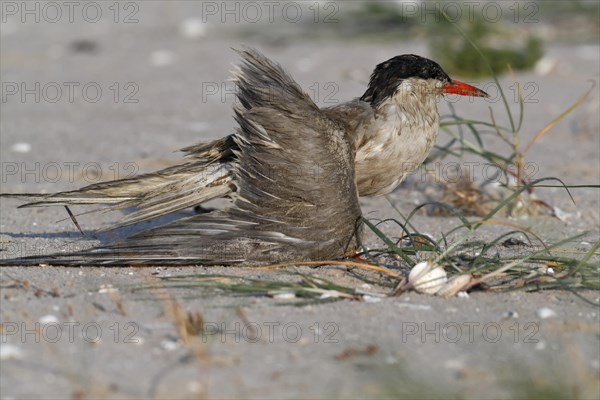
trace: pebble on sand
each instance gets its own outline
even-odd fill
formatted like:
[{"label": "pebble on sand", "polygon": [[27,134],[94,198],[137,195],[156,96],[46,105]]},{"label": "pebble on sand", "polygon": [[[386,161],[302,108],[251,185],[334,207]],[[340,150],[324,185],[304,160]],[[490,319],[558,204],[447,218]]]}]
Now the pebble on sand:
[{"label": "pebble on sand", "polygon": [[557,317],[557,313],[554,310],[547,307],[543,307],[543,308],[538,309],[536,313],[537,317],[541,319],[545,319]]},{"label": "pebble on sand", "polygon": [[157,50],[152,52],[150,56],[150,61],[153,66],[159,67],[166,66],[172,64],[174,60],[174,56],[172,52],[167,50]]},{"label": "pebble on sand", "polygon": [[39,322],[42,324],[49,324],[53,323],[55,324],[59,322],[58,318],[54,315],[48,314],[50,315],[46,315],[39,318]]},{"label": "pebble on sand", "polygon": [[205,23],[199,18],[189,18],[182,21],[179,26],[179,31],[182,36],[187,39],[195,39],[200,38],[206,36],[207,32],[207,27]]},{"label": "pebble on sand", "polygon": [[20,142],[13,144],[10,148],[11,151],[17,153],[29,153],[32,149],[32,145],[29,143],[23,142]]},{"label": "pebble on sand", "polygon": [[23,358],[22,357],[23,353],[21,349],[18,347],[14,345],[6,343],[4,343],[0,348],[0,360],[17,359]]}]

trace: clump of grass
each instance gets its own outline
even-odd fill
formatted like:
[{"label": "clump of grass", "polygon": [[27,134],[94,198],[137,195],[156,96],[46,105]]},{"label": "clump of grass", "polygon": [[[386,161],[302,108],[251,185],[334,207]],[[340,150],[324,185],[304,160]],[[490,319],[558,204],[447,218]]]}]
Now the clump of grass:
[{"label": "clump of grass", "polygon": [[[302,263],[289,264],[287,269],[279,271],[286,276],[286,280],[252,278],[242,275],[206,274],[196,274],[161,277],[159,284],[134,287],[134,291],[158,289],[202,289],[204,295],[213,295],[217,294],[233,296],[256,297],[264,297],[273,298],[283,305],[296,305],[301,306],[310,304],[325,303],[344,299],[359,300],[366,296],[370,296],[374,298],[383,297],[382,293],[363,290],[348,286],[340,285],[323,278],[301,272],[294,268],[293,265],[301,265]],[[401,276],[390,271],[390,275],[401,280]],[[266,266],[280,270],[283,265]],[[383,280],[377,283],[383,286],[387,285]],[[394,284],[387,283],[391,288]],[[344,263],[339,264],[352,264],[352,262]]]},{"label": "clump of grass", "polygon": [[[555,243],[548,245],[530,231],[509,222],[490,219],[499,208],[495,208],[492,212],[477,221],[470,222],[457,210],[457,216],[463,223],[458,227],[442,233],[435,246],[424,249],[418,242],[401,248],[395,245],[403,238],[391,242],[395,244],[388,247],[388,252],[391,256],[404,257],[412,252],[415,256],[412,263],[405,263],[401,268],[406,274],[418,259],[432,259],[438,264],[443,266],[450,276],[469,275],[474,279],[464,285],[463,290],[478,290],[491,291],[559,289],[577,290],[581,288],[600,289],[600,282],[598,271],[597,253],[600,248],[600,240],[595,243],[589,251],[577,257],[564,257],[553,253],[569,242],[582,239],[588,232],[576,235]],[[473,240],[478,229],[488,224],[498,224],[516,228],[505,233],[489,241]],[[386,244],[392,240],[374,225],[369,223],[376,235]],[[516,254],[506,248],[512,242],[526,247]],[[517,235],[524,235],[530,244],[505,240]],[[467,230],[456,239],[452,236],[459,230]],[[408,288],[405,284],[401,291],[395,290],[396,295]],[[405,220],[406,224],[414,214],[416,210]],[[453,237],[451,246],[446,242]],[[590,261],[596,256],[596,261]],[[538,246],[533,246],[536,241]],[[415,232],[410,235],[419,234]]]},{"label": "clump of grass", "polygon": [[398,7],[393,3],[382,1],[370,1],[361,4],[360,10],[354,12],[365,20],[365,19],[374,21],[384,26],[396,26],[405,24],[409,22],[414,23],[415,21],[415,17],[408,16],[403,13],[400,7]]},{"label": "clump of grass", "polygon": [[357,37],[368,38],[379,41],[384,40],[397,40],[398,37],[407,36],[416,31],[419,25],[417,17],[413,15],[408,15],[401,10],[403,9],[393,2],[381,1],[367,1],[369,2],[360,3],[355,10],[350,11],[346,21],[351,21],[352,37]]},{"label": "clump of grass", "polygon": [[[521,129],[525,114],[524,100],[519,83],[515,80],[519,103],[519,112],[516,116],[510,107],[490,58],[478,44],[472,41],[470,33],[464,31],[459,25],[454,25],[472,50],[478,55],[480,65],[491,74],[500,94],[509,122],[508,127],[498,125],[493,111],[490,107],[490,121],[474,120],[467,120],[458,116],[450,103],[451,114],[443,118],[440,128],[452,138],[446,145],[436,146],[438,157],[454,156],[460,158],[467,153],[480,157],[486,164],[496,166],[502,175],[499,180],[500,185],[488,185],[488,187],[500,186],[501,190],[497,190],[493,193],[483,191],[477,196],[475,187],[467,181],[454,186],[448,185],[446,193],[456,189],[456,195],[446,195],[444,200],[450,200],[450,203],[468,214],[483,216],[484,210],[475,207],[477,200],[488,200],[491,196],[497,203],[511,196],[512,200],[503,209],[506,216],[534,215],[545,213],[552,213],[552,209],[548,204],[537,198],[533,192],[535,185],[529,185],[526,192],[519,189],[531,182],[526,169],[526,155],[537,141],[546,134],[560,121],[583,103],[594,89],[595,84],[572,105],[540,130],[525,146],[521,146]],[[484,135],[488,134],[498,138],[506,145],[507,153],[491,149],[485,145]],[[564,187],[570,195],[567,186],[557,178],[552,178]],[[513,72],[510,64],[506,64],[507,71]],[[512,196],[517,191],[523,195]],[[598,187],[592,184],[586,187]],[[427,161],[432,161],[434,157]]]},{"label": "clump of grass", "polygon": [[[481,13],[469,13],[467,6],[462,6],[461,15],[465,17],[454,23],[441,10],[440,12],[443,16],[437,24],[433,25],[430,37],[430,47],[433,55],[451,75],[455,75],[467,77],[479,77],[505,73],[509,64],[516,70],[526,70],[532,68],[543,55],[542,41],[524,29],[515,29],[515,25],[501,19],[493,24],[485,20]],[[456,35],[455,28],[456,23],[460,25],[465,32],[465,36]],[[489,61],[489,67],[481,63],[480,53]],[[467,37],[473,39],[477,45],[478,50],[472,46]]]}]

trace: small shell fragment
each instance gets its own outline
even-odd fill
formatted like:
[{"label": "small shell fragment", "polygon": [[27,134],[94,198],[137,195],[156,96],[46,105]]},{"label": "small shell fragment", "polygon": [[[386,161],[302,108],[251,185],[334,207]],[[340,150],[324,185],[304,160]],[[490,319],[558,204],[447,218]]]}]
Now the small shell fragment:
[{"label": "small shell fragment", "polygon": [[278,293],[273,293],[272,296],[273,298],[281,300],[287,300],[294,299],[296,298],[296,294],[292,292],[276,292]]},{"label": "small shell fragment", "polygon": [[471,282],[472,278],[470,274],[464,275],[458,275],[453,277],[441,287],[436,294],[441,297],[448,298],[452,297],[462,290]]},{"label": "small shell fragment", "polygon": [[408,280],[417,292],[431,295],[436,294],[447,281],[447,275],[444,269],[440,266],[429,261],[425,261],[417,264],[413,267],[409,275]]}]

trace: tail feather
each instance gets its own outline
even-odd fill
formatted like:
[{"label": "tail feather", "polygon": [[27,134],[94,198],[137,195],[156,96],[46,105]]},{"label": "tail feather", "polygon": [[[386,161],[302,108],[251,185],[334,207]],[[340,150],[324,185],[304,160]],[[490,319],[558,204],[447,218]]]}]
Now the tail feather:
[{"label": "tail feather", "polygon": [[243,263],[247,265],[266,264],[288,258],[293,251],[290,247],[290,238],[275,232],[267,232],[255,231],[258,224],[243,217],[237,219],[235,213],[214,211],[205,215],[199,215],[178,220],[169,224],[145,231],[108,245],[71,253],[46,254],[12,259],[0,259],[0,266],[32,266],[43,265],[66,266],[131,266],[154,265],[233,265]]},{"label": "tail feather", "polygon": [[134,212],[121,218],[115,227],[120,227],[160,217],[186,208],[195,206],[212,199],[228,195],[231,191],[232,172],[230,163],[234,153],[231,147],[232,139],[228,137],[213,142],[189,147],[184,149],[192,159],[186,163],[170,167],[157,172],[143,174],[135,177],[90,185],[77,190],[61,192],[53,194],[25,193],[19,194],[0,194],[0,197],[22,199],[28,202],[19,208],[61,205],[76,205],[97,204],[106,206],[94,211],[113,211],[128,208],[135,208]]}]

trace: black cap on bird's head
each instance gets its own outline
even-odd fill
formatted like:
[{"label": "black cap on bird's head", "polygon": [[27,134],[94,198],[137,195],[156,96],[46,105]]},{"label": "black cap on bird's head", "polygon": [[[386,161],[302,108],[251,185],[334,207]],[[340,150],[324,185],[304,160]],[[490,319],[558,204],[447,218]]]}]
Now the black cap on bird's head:
[{"label": "black cap on bird's head", "polygon": [[439,64],[429,59],[413,54],[407,54],[394,57],[384,62],[377,65],[370,78],[370,82],[366,91],[360,99],[370,103],[374,106],[378,106],[386,99],[394,95],[403,81],[410,78],[414,79],[435,80],[442,83],[442,88],[441,92],[445,94],[455,94],[468,96],[487,97],[487,93],[465,83],[453,80],[448,75]]}]

